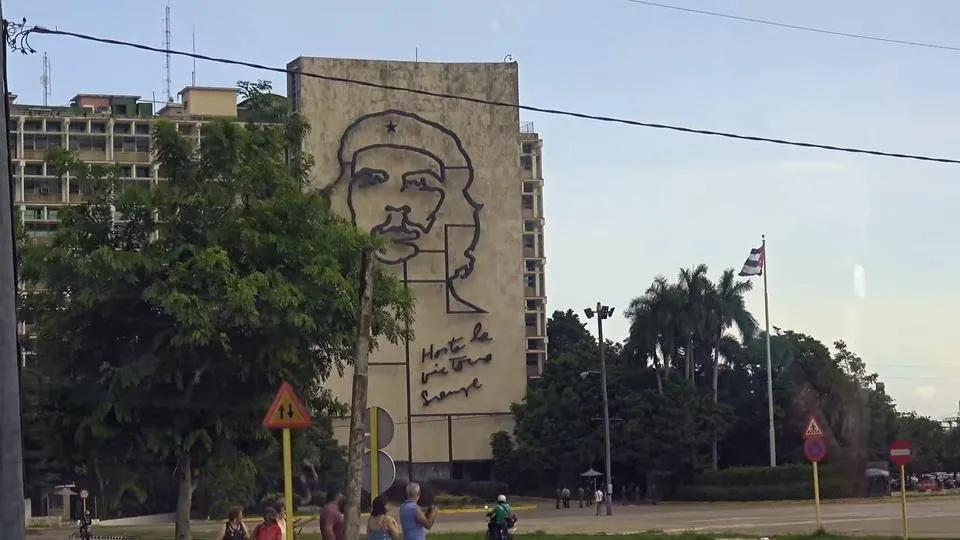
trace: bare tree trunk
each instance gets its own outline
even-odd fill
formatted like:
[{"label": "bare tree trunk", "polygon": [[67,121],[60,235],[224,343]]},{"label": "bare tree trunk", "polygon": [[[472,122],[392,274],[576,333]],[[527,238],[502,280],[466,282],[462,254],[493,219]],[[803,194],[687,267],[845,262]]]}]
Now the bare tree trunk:
[{"label": "bare tree trunk", "polygon": [[192,472],[192,462],[189,452],[185,452],[178,458],[177,474],[179,489],[176,511],[175,526],[175,540],[191,540],[190,521],[190,515],[192,504],[192,497],[196,487]]},{"label": "bare tree trunk", "polygon": [[369,248],[363,250],[360,279],[361,293],[359,326],[355,351],[347,472],[348,481],[345,492],[345,540],[357,540],[359,536],[360,522],[361,482],[362,474],[365,432],[363,418],[367,408],[368,376],[368,365],[371,340],[373,301],[373,250]]},{"label": "bare tree trunk", "polygon": [[[719,348],[720,338],[719,335],[713,352],[712,365],[712,391],[714,403],[718,404],[718,396]],[[712,470],[717,471],[719,467],[718,448],[718,433],[714,428],[711,454],[712,462]]]}]

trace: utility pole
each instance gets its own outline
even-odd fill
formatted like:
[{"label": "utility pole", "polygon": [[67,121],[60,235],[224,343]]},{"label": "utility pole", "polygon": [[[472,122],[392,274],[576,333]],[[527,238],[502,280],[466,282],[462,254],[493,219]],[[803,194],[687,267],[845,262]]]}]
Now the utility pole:
[{"label": "utility pole", "polygon": [[[13,186],[9,148],[9,101],[7,83],[7,43],[3,43],[3,50],[0,57],[0,115],[6,124],[0,132],[0,209],[0,531],[4,538],[21,539],[26,537],[24,505],[23,461],[21,418],[20,363],[17,342],[16,300],[17,285],[13,203]],[[0,5],[0,20],[4,19]]]},{"label": "utility pole", "polygon": [[597,303],[595,308],[587,308],[583,311],[589,320],[596,314],[598,326],[598,336],[600,360],[600,365],[603,417],[606,485],[605,508],[607,517],[612,515],[612,505],[611,501],[613,492],[611,458],[611,442],[607,376],[605,358],[605,351],[603,335],[603,321],[613,316],[614,308]]}]

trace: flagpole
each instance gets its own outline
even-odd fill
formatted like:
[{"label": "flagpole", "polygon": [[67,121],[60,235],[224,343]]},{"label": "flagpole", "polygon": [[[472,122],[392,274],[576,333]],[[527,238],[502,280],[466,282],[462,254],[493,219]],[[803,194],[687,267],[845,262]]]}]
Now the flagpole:
[{"label": "flagpole", "polygon": [[766,363],[767,389],[769,436],[769,449],[770,467],[776,467],[777,462],[776,455],[776,440],[774,416],[773,379],[772,372],[771,349],[771,341],[769,319],[768,284],[767,279],[767,257],[765,235],[762,235],[762,250],[763,262],[762,267],[764,298],[765,325],[766,343]]}]

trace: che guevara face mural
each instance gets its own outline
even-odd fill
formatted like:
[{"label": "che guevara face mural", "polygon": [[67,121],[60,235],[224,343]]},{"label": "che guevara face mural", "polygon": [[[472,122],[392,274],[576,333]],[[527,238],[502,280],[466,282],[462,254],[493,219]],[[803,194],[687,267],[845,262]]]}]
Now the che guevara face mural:
[{"label": "che guevara face mural", "polygon": [[450,129],[415,114],[397,110],[387,110],[358,117],[342,134],[338,153],[339,173],[337,184],[347,188],[347,204],[353,224],[387,240],[387,248],[377,256],[381,263],[389,265],[404,265],[404,279],[409,283],[444,283],[447,313],[486,313],[478,304],[462,298],[457,288],[472,276],[476,263],[475,252],[480,239],[481,206],[472,196],[474,173],[473,165],[458,136]]}]

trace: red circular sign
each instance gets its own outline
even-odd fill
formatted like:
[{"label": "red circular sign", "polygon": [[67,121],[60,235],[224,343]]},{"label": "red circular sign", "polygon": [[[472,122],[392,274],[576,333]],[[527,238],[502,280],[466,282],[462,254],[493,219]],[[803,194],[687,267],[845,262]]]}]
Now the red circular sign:
[{"label": "red circular sign", "polygon": [[826,457],[827,449],[825,441],[821,438],[817,437],[812,437],[804,440],[804,453],[807,459],[811,462],[820,462]]},{"label": "red circular sign", "polygon": [[912,447],[908,440],[895,440],[890,444],[889,453],[890,461],[899,466],[905,465],[911,462],[912,458]]}]

